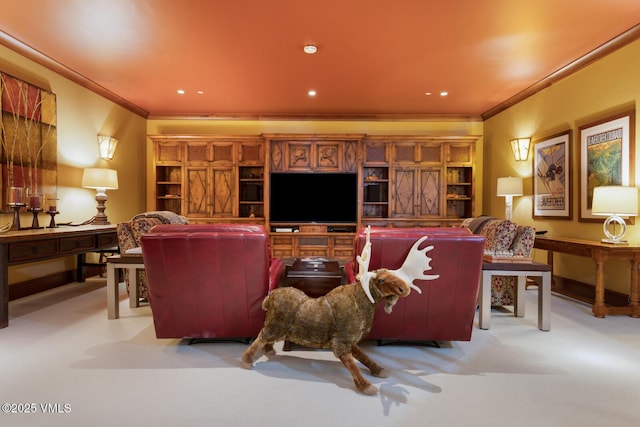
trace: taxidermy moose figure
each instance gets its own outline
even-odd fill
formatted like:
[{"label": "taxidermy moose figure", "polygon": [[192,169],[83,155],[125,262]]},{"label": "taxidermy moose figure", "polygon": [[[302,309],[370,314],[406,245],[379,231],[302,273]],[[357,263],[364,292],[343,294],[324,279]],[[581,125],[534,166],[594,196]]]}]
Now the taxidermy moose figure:
[{"label": "taxidermy moose figure", "polygon": [[357,257],[359,268],[358,280],[360,285],[356,283],[340,286],[320,298],[312,298],[294,287],[277,288],[268,295],[263,302],[262,307],[267,313],[264,325],[256,339],[242,354],[242,366],[248,369],[252,369],[254,356],[261,348],[267,353],[273,353],[273,343],[285,339],[297,344],[313,348],[331,349],[335,356],[342,362],[352,375],[357,389],[364,394],[373,395],[379,390],[363,377],[353,358],[358,360],[367,367],[373,376],[385,378],[389,373],[373,361],[358,347],[358,342],[368,334],[372,326],[376,305],[384,300],[386,313],[390,313],[399,298],[408,296],[412,288],[421,294],[421,289],[413,284],[414,280],[434,280],[440,275],[425,275],[424,271],[431,270],[430,259],[426,254],[434,246],[419,247],[428,237],[423,237],[414,243],[401,268],[397,270],[379,269],[372,272],[368,271],[370,261],[371,249],[369,230],[367,230],[366,242],[361,255]]}]

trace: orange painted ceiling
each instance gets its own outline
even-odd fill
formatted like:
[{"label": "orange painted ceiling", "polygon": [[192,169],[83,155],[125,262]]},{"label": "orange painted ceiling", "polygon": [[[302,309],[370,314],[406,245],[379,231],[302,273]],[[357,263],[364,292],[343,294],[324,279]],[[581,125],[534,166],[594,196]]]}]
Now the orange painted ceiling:
[{"label": "orange painted ceiling", "polygon": [[[355,117],[454,115],[479,116],[640,24],[640,0],[253,0],[0,0],[0,28],[3,45],[9,40],[40,53],[140,109],[145,116],[307,116],[332,116]],[[310,43],[319,46],[316,55],[304,54],[303,45]],[[317,90],[315,98],[308,95],[309,89]],[[440,91],[447,91],[449,95],[441,98]]]}]

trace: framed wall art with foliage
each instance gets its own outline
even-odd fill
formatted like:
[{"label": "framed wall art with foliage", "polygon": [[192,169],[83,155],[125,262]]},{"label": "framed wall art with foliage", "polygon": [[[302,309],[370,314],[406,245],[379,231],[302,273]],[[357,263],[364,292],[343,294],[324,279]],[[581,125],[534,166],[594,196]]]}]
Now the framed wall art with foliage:
[{"label": "framed wall art with foliage", "polygon": [[1,183],[0,187],[2,211],[8,211],[9,198],[17,194],[16,189],[24,189],[24,203],[29,204],[28,196],[55,197],[57,190],[57,126],[56,95],[50,92],[0,71],[0,100],[2,115],[0,122],[0,135]]}]

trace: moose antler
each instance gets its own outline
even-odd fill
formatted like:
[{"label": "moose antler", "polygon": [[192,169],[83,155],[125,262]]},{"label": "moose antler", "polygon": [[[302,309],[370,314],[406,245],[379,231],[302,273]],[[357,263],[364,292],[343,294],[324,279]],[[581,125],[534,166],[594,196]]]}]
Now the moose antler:
[{"label": "moose antler", "polygon": [[359,266],[359,271],[356,277],[359,280],[360,284],[371,303],[375,305],[375,301],[371,293],[369,286],[370,279],[376,275],[368,270],[371,258],[370,226],[368,226],[366,230],[366,240],[360,256],[359,254],[356,258]]},{"label": "moose antler", "polygon": [[[388,270],[393,274],[405,282],[411,288],[422,294],[421,289],[412,282],[415,280],[436,280],[440,275],[427,275],[423,273],[433,268],[430,266],[431,258],[425,254],[435,247],[431,245],[419,250],[420,245],[429,237],[424,236],[414,243],[401,267],[396,270]],[[370,279],[376,275],[368,270],[371,259],[370,225],[365,231],[366,237],[365,244],[360,255],[356,257],[359,267],[359,271],[356,277],[371,303],[375,305],[375,301],[371,293],[369,286]]]},{"label": "moose antler", "polygon": [[[431,245],[419,250],[419,247],[429,236],[424,236],[416,241],[409,252],[402,266],[396,270],[388,270],[392,273],[404,281],[413,289],[420,293],[422,292],[420,288],[412,283],[415,280],[436,280],[440,275],[427,275],[423,272],[433,269],[430,265],[431,259],[426,253],[435,247]],[[426,258],[426,264],[424,262]]]}]

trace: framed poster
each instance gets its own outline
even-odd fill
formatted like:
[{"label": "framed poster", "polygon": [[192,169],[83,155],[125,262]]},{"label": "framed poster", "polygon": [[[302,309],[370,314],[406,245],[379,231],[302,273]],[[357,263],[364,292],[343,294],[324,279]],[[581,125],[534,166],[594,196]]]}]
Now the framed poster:
[{"label": "framed poster", "polygon": [[602,222],[605,218],[591,214],[593,191],[596,186],[613,185],[634,185],[634,132],[635,112],[631,111],[594,123],[585,125],[579,128],[580,140],[580,199],[579,221],[586,222]]},{"label": "framed poster", "polygon": [[571,138],[571,131],[566,131],[549,137],[534,141],[533,169],[534,173],[533,188],[533,218],[560,219],[571,219],[571,172],[570,168]]}]

